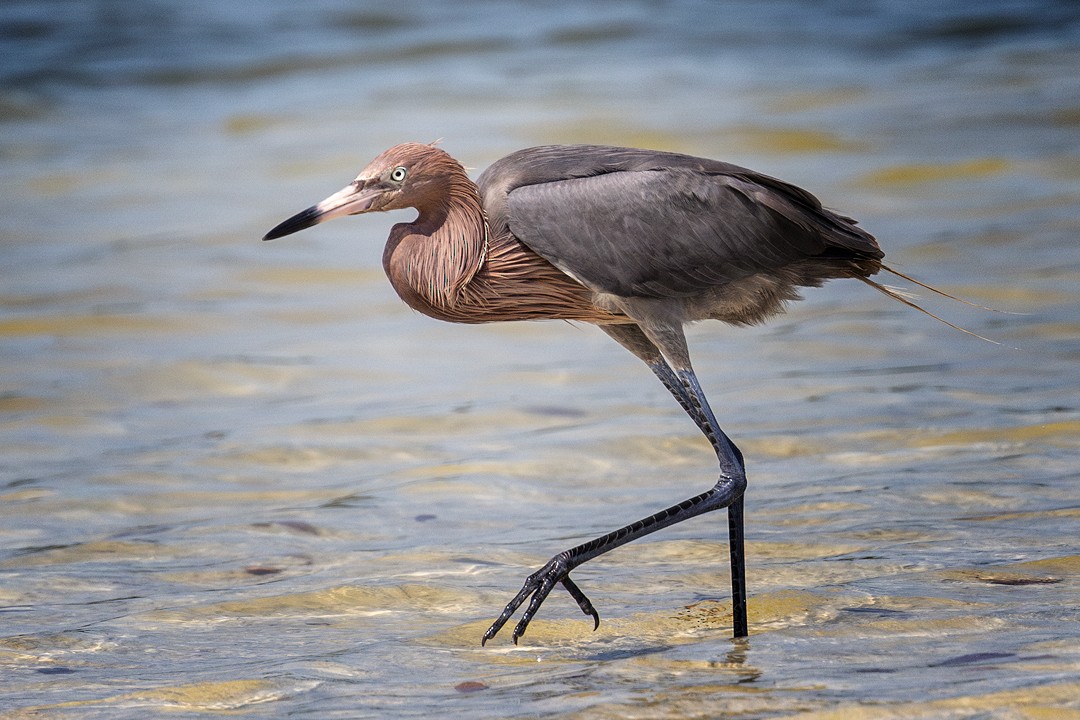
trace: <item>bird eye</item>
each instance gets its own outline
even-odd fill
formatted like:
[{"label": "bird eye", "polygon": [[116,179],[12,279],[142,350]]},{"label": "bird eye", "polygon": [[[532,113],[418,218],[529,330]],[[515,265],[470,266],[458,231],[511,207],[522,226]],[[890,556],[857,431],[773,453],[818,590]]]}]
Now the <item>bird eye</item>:
[{"label": "bird eye", "polygon": [[404,180],[407,174],[407,168],[400,166],[392,170],[389,176],[392,181],[400,183]]}]

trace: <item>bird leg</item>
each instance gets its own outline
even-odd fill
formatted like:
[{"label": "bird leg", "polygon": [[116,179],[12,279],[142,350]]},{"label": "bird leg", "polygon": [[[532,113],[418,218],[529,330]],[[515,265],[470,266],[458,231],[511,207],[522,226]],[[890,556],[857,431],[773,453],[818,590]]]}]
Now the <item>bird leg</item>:
[{"label": "bird leg", "polygon": [[[745,488],[745,465],[742,453],[721,429],[692,368],[684,336],[680,329],[667,325],[652,328],[635,325],[600,326],[609,335],[645,362],[707,438],[717,455],[721,471],[721,480],[739,478]],[[732,590],[733,634],[735,638],[748,636],[748,625],[746,603],[743,497],[741,493],[728,509],[730,571]],[[665,353],[682,369],[677,374],[665,357]]]},{"label": "bird leg", "polygon": [[[574,548],[555,556],[542,568],[528,577],[519,593],[510,602],[482,638],[482,645],[495,636],[527,598],[532,597],[513,633],[512,638],[515,645],[543,602],[554,588],[556,583],[561,583],[578,604],[583,613],[594,618],[594,630],[599,627],[600,621],[599,615],[590,601],[569,576],[571,556],[580,548]],[[580,559],[575,565],[584,562]]]},{"label": "bird leg", "polygon": [[728,508],[730,570],[732,593],[733,637],[740,638],[748,636],[747,599],[745,572],[744,525],[743,516],[744,500],[741,494]]},{"label": "bird leg", "polygon": [[[692,369],[675,374],[662,358],[657,362],[649,363],[650,367],[711,443],[720,461],[721,475],[718,485],[726,480],[741,483],[744,489],[746,484],[744,459],[742,453],[720,428]],[[732,595],[733,637],[744,637],[748,636],[743,509],[744,502],[742,493],[728,506],[729,550]]]},{"label": "bird leg", "polygon": [[742,496],[746,486],[742,454],[719,427],[687,358],[679,372],[675,372],[656,347],[637,326],[607,326],[602,329],[645,361],[706,436],[716,451],[721,464],[721,475],[715,486],[706,492],[610,533],[556,555],[542,568],[528,577],[520,591],[507,605],[482,638],[482,645],[495,636],[527,598],[528,604],[512,634],[512,641],[516,643],[556,584],[562,584],[578,604],[582,612],[594,618],[594,629],[599,626],[599,615],[587,597],[569,577],[571,571],[585,562],[636,539],[695,516],[724,507],[729,509],[729,529],[733,598],[733,630],[735,637],[747,636],[743,539],[743,517]]},{"label": "bird leg", "polygon": [[529,602],[511,637],[514,643],[522,636],[541,605],[557,584],[562,584],[576,601],[584,613],[594,618],[594,629],[599,626],[599,616],[586,596],[569,577],[569,573],[580,565],[598,556],[636,539],[695,516],[730,505],[742,493],[745,483],[731,483],[719,482],[712,489],[632,524],[556,555],[542,568],[528,577],[519,592],[508,604],[483,636],[482,645],[495,636],[528,597]]}]

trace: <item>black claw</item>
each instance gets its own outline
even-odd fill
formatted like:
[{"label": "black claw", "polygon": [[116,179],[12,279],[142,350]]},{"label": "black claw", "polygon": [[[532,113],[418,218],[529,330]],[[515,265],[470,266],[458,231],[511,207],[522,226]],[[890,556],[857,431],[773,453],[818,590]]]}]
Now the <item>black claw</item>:
[{"label": "black claw", "polygon": [[524,635],[531,621],[556,584],[560,584],[568,591],[584,614],[591,616],[594,620],[594,631],[599,627],[600,621],[599,615],[589,600],[576,584],[568,576],[569,570],[566,558],[560,555],[553,558],[541,569],[527,578],[521,590],[506,606],[502,612],[485,633],[481,641],[482,646],[499,632],[512,615],[528,598],[529,602],[512,634],[512,642],[517,646],[519,638]]},{"label": "black claw", "polygon": [[593,631],[597,630],[600,624],[600,618],[598,613],[593,606],[591,602],[574,582],[568,576],[561,581],[564,587],[574,599],[584,614],[589,615],[594,619],[594,626]]}]

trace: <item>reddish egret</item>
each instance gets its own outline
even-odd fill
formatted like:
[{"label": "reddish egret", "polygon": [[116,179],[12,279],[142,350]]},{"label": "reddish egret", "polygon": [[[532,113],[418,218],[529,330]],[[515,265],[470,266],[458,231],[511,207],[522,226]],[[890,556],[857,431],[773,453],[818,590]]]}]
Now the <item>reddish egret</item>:
[{"label": "reddish egret", "polygon": [[693,371],[683,331],[683,324],[710,318],[741,326],[762,322],[799,297],[798,287],[818,286],[831,278],[856,278],[910,305],[888,289],[868,279],[882,268],[883,253],[873,237],[849,218],[831,212],[806,190],[736,165],[674,153],[604,146],[546,146],[521,150],[497,161],[474,183],[456,160],[434,145],[408,143],[391,148],[374,159],[347,187],[273,228],[263,239],[276,239],[339,216],[408,208],[419,211],[414,222],[393,225],[383,255],[383,267],[394,289],[407,305],[435,319],[463,323],[560,318],[593,323],[647,364],[712,445],[719,462],[719,479],[709,490],[601,537],[560,553],[531,575],[483,636],[484,644],[528,601],[511,637],[516,644],[554,586],[561,584],[598,628],[599,614],[569,574],[581,564],[626,543],[697,515],[727,507],[734,637],[747,636],[743,527],[744,460],[740,451],[720,427]]}]

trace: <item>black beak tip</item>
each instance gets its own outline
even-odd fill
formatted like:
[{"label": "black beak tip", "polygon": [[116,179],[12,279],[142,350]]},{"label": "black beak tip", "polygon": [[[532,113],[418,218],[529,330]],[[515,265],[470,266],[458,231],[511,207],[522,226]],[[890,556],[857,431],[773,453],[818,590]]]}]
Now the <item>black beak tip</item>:
[{"label": "black beak tip", "polygon": [[298,232],[317,224],[322,213],[313,206],[305,210],[282,222],[273,228],[263,236],[262,240],[265,241],[276,239]]}]

